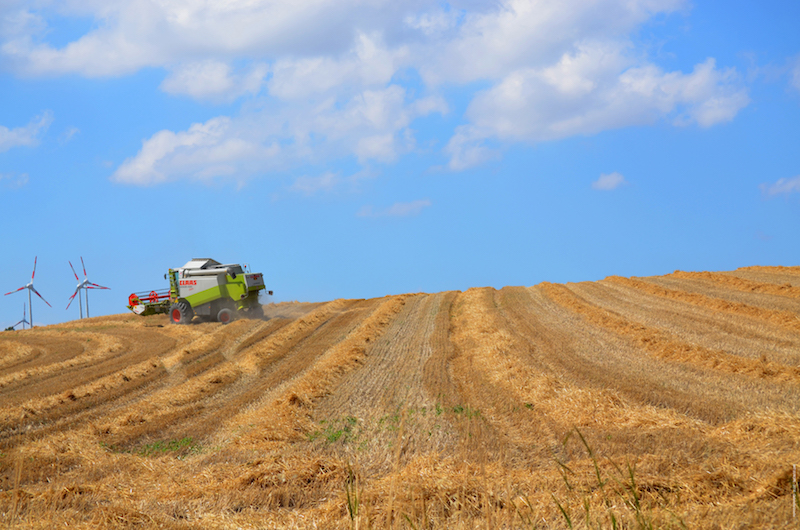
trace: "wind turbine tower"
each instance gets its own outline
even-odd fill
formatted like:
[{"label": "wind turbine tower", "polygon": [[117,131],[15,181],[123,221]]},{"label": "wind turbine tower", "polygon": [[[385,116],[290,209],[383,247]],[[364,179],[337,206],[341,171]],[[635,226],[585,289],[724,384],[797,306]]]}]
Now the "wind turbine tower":
[{"label": "wind turbine tower", "polygon": [[31,309],[30,313],[31,319],[29,324],[32,329],[33,325],[32,306],[31,292],[35,293],[38,296],[49,306],[52,307],[42,296],[35,288],[33,284],[38,256],[35,259],[33,271],[31,281],[27,284],[14,291],[4,294],[9,295],[20,291],[24,289],[28,289],[28,294],[29,300],[28,305]]},{"label": "wind turbine tower", "polygon": [[23,304],[23,319],[12,326],[14,329],[17,325],[22,324],[22,329],[24,330],[25,328],[25,324],[28,324],[29,328],[31,323],[26,320],[26,309],[27,309],[25,304]]}]

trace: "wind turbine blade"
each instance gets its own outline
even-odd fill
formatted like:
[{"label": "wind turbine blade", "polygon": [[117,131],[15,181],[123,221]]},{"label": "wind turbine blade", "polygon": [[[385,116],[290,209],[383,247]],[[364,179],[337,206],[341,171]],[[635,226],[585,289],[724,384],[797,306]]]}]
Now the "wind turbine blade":
[{"label": "wind turbine blade", "polygon": [[31,290],[45,302],[48,306],[52,307],[42,296],[33,286],[31,286]]},{"label": "wind turbine blade", "polygon": [[81,261],[83,268],[83,270],[85,278],[87,277],[87,274],[85,268],[85,264],[84,264],[82,256],[81,257]]},{"label": "wind turbine blade", "polygon": [[110,289],[110,288],[102,286],[99,285],[91,282],[89,282],[88,286],[92,286],[93,287],[88,287],[86,288],[95,289]]},{"label": "wind turbine blade", "polygon": [[23,286],[16,290],[8,293],[5,293],[5,295],[13,294],[14,293],[22,290],[25,289],[25,286]]},{"label": "wind turbine blade", "polygon": [[69,263],[73,273],[76,279],[76,280],[80,281],[78,276],[74,269],[74,268],[71,263],[71,261],[68,261],[68,263]]},{"label": "wind turbine blade", "polygon": [[31,278],[33,282],[33,280],[35,275],[35,271],[38,258],[38,256],[35,256],[35,261],[32,276]]},{"label": "wind turbine blade", "polygon": [[80,288],[76,288],[75,293],[69,298],[69,302],[66,308],[67,309],[69,308],[76,295],[79,293]]}]

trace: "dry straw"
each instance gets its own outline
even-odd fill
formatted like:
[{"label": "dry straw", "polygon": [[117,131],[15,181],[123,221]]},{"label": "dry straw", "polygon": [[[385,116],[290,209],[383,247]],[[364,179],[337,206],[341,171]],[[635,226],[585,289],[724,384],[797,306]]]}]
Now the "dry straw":
[{"label": "dry straw", "polygon": [[[768,306],[780,290],[783,304],[791,304],[793,290],[780,288],[795,271],[760,269],[739,283],[715,275],[682,279],[697,293],[676,288],[656,294],[645,279],[627,283],[624,292],[632,311],[615,313],[611,289],[594,298],[590,289],[544,284],[535,288],[475,289],[460,293],[410,295],[297,307],[281,306],[272,320],[168,327],[165,318],[111,317],[39,330],[29,333],[0,334],[0,352],[12,352],[0,367],[0,391],[0,525],[12,528],[389,528],[565,528],[796,527],[798,496],[795,462],[800,458],[800,399],[790,353],[779,363],[748,364],[766,351],[744,360],[727,351],[693,345],[685,337],[722,324],[739,344],[756,349],[764,344],[726,321],[734,314],[780,332],[786,350],[800,351],[800,338],[775,319]],[[719,403],[742,403],[726,416],[700,417],[694,408],[715,408],[708,389],[691,381],[712,381]],[[743,307],[716,297],[731,288]],[[683,374],[702,374],[704,378],[673,378],[678,363]],[[663,307],[679,317],[664,323]],[[669,394],[679,384],[683,402]],[[31,387],[41,395],[19,397]],[[701,306],[704,320],[692,319]],[[642,365],[654,373],[639,375]]]}]

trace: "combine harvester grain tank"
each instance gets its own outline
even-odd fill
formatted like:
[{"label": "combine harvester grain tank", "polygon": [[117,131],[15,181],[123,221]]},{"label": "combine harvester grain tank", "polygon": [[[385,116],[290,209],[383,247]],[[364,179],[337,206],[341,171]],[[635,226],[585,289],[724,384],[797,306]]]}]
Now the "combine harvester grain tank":
[{"label": "combine harvester grain tank", "polygon": [[[169,270],[165,277],[170,283],[169,289],[156,290],[130,294],[128,309],[139,315],[146,316],[166,312],[173,324],[189,324],[195,315],[206,320],[212,320],[227,324],[239,314],[252,318],[263,318],[263,309],[258,297],[265,287],[262,273],[250,273],[247,267],[237,264],[222,264],[210,258],[195,258],[179,268]],[[267,291],[270,296],[273,291]]]}]

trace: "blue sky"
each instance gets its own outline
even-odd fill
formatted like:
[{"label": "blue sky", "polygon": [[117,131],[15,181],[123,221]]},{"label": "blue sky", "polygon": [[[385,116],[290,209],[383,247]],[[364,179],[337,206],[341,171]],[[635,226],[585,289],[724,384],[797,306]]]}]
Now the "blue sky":
[{"label": "blue sky", "polygon": [[[92,316],[124,312],[128,293],[165,287],[164,272],[197,256],[248,264],[264,273],[274,301],[374,297],[398,293],[602,279],[609,274],[647,276],[682,270],[728,270],[746,265],[800,265],[800,32],[800,3],[788,1],[576,0],[430,1],[328,0],[288,3],[252,0],[221,3],[180,0],[4,1],[0,7],[0,204],[3,214],[2,293],[27,284],[37,255],[36,288],[53,306],[34,300],[35,323],[50,324],[78,318],[78,305],[64,309],[77,284],[68,266],[85,260],[89,279],[112,290],[90,292]],[[25,293],[0,297],[0,327],[20,321]]]}]

